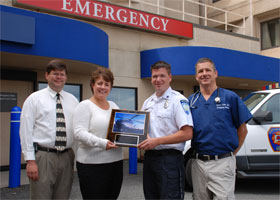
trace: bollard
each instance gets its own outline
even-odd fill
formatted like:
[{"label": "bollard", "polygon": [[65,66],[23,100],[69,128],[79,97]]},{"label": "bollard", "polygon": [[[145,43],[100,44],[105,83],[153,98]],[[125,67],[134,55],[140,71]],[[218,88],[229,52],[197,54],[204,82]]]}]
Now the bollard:
[{"label": "bollard", "polygon": [[9,188],[13,188],[18,187],[20,186],[20,182],[21,162],[21,149],[19,132],[20,122],[21,108],[19,107],[14,107],[11,109],[10,138],[10,158],[9,177]]},{"label": "bollard", "polygon": [[137,174],[137,148],[133,147],[130,147],[129,150],[129,174]]}]

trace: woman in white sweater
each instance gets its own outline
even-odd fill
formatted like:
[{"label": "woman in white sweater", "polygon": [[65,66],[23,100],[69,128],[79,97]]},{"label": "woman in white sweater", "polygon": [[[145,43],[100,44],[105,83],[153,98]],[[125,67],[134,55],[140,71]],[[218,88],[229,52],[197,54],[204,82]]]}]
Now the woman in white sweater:
[{"label": "woman in white sweater", "polygon": [[88,99],[83,101],[76,107],[73,119],[74,133],[75,139],[79,141],[76,157],[77,163],[77,168],[81,192],[84,199],[117,199],[120,192],[123,179],[123,159],[122,148],[117,147],[114,143],[106,139],[109,122],[112,109],[118,109],[118,106],[113,102],[106,99],[109,94],[112,87],[114,78],[112,73],[109,69],[100,67],[92,73],[90,84],[93,95]]}]

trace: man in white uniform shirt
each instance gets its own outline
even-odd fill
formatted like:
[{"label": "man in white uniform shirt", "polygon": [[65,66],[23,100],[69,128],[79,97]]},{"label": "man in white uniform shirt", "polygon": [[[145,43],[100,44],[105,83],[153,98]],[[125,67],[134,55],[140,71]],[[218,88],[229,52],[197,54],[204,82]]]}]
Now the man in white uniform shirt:
[{"label": "man in white uniform shirt", "polygon": [[[73,181],[73,177],[74,153],[71,147],[72,147],[74,142],[72,124],[72,115],[78,102],[77,100],[72,94],[62,91],[67,79],[67,72],[66,65],[60,60],[55,59],[49,62],[46,69],[45,77],[48,82],[48,87],[39,91],[34,92],[28,97],[24,103],[21,116],[20,133],[21,142],[24,158],[27,162],[26,171],[30,181],[30,195],[31,199],[67,199],[69,198]],[[65,118],[65,126],[66,137],[64,143],[63,148],[57,148],[57,124],[57,98],[61,102],[63,115],[62,123]]]},{"label": "man in white uniform shirt", "polygon": [[145,150],[143,177],[143,184],[145,199],[184,199],[184,161],[182,152],[186,141],[192,139],[193,128],[192,130],[193,123],[188,100],[178,92],[171,89],[170,84],[172,79],[171,72],[171,68],[169,64],[163,61],[159,61],[151,66],[151,74],[152,72],[151,82],[155,89],[155,93],[144,102],[142,109],[144,111],[150,112],[150,130],[148,136],[148,138],[139,144],[139,148]]}]

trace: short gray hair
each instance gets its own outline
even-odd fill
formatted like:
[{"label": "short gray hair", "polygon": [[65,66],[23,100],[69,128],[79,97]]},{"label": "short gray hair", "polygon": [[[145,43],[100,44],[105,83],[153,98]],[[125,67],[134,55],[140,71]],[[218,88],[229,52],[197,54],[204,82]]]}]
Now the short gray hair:
[{"label": "short gray hair", "polygon": [[205,63],[208,62],[212,64],[214,71],[216,71],[216,68],[214,63],[210,58],[204,57],[202,58],[201,58],[196,62],[195,67],[196,72],[197,70],[197,65],[201,63]]}]

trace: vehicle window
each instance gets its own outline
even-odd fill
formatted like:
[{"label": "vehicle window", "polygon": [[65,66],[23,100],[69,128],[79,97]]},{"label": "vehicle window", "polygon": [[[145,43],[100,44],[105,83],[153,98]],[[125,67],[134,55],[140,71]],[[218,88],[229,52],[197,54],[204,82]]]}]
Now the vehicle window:
[{"label": "vehicle window", "polygon": [[247,97],[246,96],[243,100],[245,104],[251,112],[255,107],[257,104],[258,106],[258,103],[262,101],[268,94],[269,93],[253,93],[249,94]]},{"label": "vehicle window", "polygon": [[259,110],[260,111],[268,111],[272,112],[273,121],[270,123],[280,123],[280,94],[275,94],[277,95],[272,96],[269,100],[265,102]]}]

